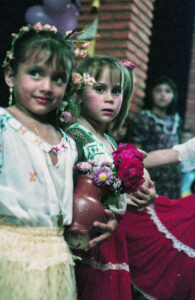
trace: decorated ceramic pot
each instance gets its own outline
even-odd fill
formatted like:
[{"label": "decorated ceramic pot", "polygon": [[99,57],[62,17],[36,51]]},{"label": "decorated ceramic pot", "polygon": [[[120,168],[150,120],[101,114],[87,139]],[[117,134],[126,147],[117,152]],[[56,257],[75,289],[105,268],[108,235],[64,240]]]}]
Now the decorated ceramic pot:
[{"label": "decorated ceramic pot", "polygon": [[91,175],[81,174],[83,175],[78,175],[75,181],[75,187],[73,197],[73,220],[71,225],[65,229],[65,238],[70,247],[74,249],[83,249],[87,247],[90,240],[98,236],[102,233],[102,230],[97,228],[93,226],[94,221],[98,221],[103,223],[107,222],[106,216],[104,210],[103,200],[105,196],[103,189],[99,187],[95,184]]}]

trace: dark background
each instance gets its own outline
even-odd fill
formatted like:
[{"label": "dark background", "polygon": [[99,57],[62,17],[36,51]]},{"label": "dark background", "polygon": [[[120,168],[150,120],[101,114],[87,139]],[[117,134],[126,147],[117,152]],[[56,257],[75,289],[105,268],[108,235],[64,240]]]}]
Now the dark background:
[{"label": "dark background", "polygon": [[[176,83],[179,93],[179,111],[182,117],[184,117],[185,113],[187,93],[189,77],[189,72],[191,55],[193,26],[193,22],[195,14],[195,0],[156,0],[155,3],[154,16],[152,32],[150,49],[147,88],[146,93],[149,88],[154,78],[160,75],[166,75],[172,78]],[[42,4],[42,0],[0,0],[4,3],[0,3],[0,64],[2,65],[5,56],[5,52],[10,49],[11,33],[17,32],[20,27],[26,24],[24,18],[25,12],[30,6]],[[7,105],[8,94],[8,90],[5,85],[2,70],[1,68],[0,77],[0,103],[3,107]]]}]

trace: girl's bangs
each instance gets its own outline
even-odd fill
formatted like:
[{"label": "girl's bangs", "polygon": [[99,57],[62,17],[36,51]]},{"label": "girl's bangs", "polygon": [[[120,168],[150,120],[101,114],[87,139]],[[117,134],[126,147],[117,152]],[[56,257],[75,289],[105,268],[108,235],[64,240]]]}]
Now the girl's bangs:
[{"label": "girl's bangs", "polygon": [[94,80],[99,80],[99,79],[101,76],[104,68],[107,67],[108,67],[110,72],[109,73],[112,84],[114,85],[118,85],[118,81],[117,84],[116,84],[116,80],[117,82],[119,77],[120,85],[121,86],[122,86],[123,78],[122,74],[122,70],[118,67],[118,65],[108,63],[108,62],[103,60],[99,63],[94,63],[94,64],[89,70],[90,75],[94,77],[96,79]]},{"label": "girl's bangs", "polygon": [[32,59],[35,63],[44,62],[42,63],[48,66],[51,66],[59,71],[65,71],[68,67],[70,70],[71,62],[71,58],[69,59],[68,55],[64,49],[57,47],[54,45],[48,42],[41,45],[40,44],[29,47],[26,53],[24,60],[27,60]]}]

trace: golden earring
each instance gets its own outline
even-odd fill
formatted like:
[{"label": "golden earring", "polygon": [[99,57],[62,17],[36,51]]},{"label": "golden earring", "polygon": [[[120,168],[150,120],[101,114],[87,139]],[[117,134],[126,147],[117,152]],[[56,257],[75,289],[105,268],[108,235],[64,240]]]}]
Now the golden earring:
[{"label": "golden earring", "polygon": [[10,93],[9,98],[9,106],[11,106],[13,101],[13,87],[10,87],[9,90]]}]

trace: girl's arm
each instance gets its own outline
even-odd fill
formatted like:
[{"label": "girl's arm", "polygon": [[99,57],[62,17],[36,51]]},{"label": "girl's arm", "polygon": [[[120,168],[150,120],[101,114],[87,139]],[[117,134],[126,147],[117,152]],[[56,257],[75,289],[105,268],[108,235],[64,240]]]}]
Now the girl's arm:
[{"label": "girl's arm", "polygon": [[147,153],[147,157],[144,160],[144,164],[145,168],[152,168],[170,164],[178,163],[179,161],[179,153],[177,150],[171,149],[165,149],[161,150],[158,150]]}]

